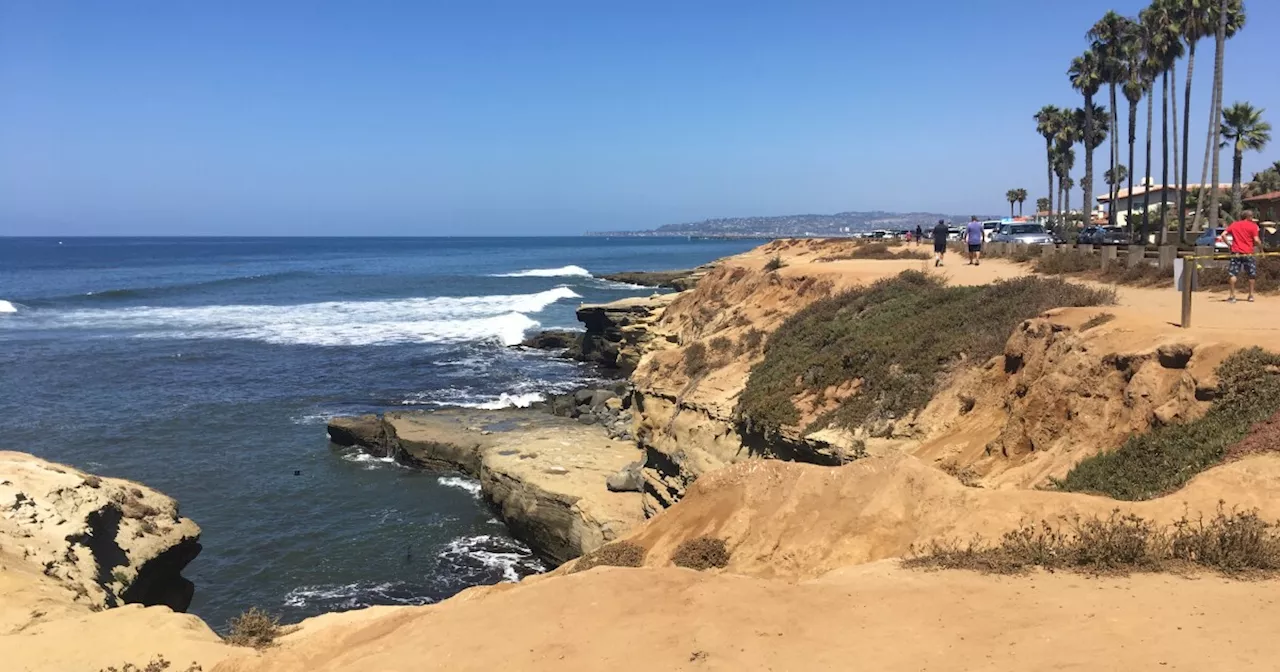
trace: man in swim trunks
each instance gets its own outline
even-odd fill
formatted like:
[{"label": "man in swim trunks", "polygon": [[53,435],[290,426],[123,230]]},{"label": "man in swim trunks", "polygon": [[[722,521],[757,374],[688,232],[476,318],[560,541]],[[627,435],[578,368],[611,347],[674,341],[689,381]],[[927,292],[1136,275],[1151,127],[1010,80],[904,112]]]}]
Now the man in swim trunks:
[{"label": "man in swim trunks", "polygon": [[932,235],[934,244],[935,262],[935,267],[941,266],[947,249],[947,240],[949,233],[949,229],[944,220],[939,220],[937,224],[932,231]]},{"label": "man in swim trunks", "polygon": [[1246,301],[1253,302],[1257,275],[1257,268],[1254,247],[1261,248],[1260,232],[1256,221],[1256,213],[1246,210],[1241,220],[1231,223],[1217,239],[1229,243],[1232,256],[1228,265],[1229,279],[1229,303],[1236,303],[1235,291],[1238,277],[1242,272],[1248,275],[1249,282],[1249,293]]},{"label": "man in swim trunks", "polygon": [[975,215],[966,226],[966,237],[968,246],[969,260],[969,265],[980,265],[980,257],[985,233],[982,225]]}]

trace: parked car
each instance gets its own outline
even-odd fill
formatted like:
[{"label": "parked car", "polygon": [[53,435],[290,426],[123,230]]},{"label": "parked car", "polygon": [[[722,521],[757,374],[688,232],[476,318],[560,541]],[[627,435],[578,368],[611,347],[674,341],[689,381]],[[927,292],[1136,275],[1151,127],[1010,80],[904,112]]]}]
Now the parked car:
[{"label": "parked car", "polygon": [[1077,236],[1076,242],[1079,244],[1098,244],[1105,227],[1092,225],[1081,229]]},{"label": "parked car", "polygon": [[1053,237],[1042,225],[1033,223],[1020,223],[1018,224],[1003,224],[991,239],[992,242],[1001,242],[1035,244],[1051,244],[1055,241]]},{"label": "parked car", "polygon": [[1229,245],[1225,242],[1216,239],[1223,234],[1224,228],[1217,228],[1215,229],[1206,229],[1195,241],[1195,246],[1213,246],[1216,251],[1229,251]]},{"label": "parked car", "polygon": [[1077,243],[1099,245],[1129,245],[1132,241],[1129,232],[1125,227],[1119,226],[1100,226],[1096,227],[1089,227],[1095,229],[1086,241],[1082,236]]}]

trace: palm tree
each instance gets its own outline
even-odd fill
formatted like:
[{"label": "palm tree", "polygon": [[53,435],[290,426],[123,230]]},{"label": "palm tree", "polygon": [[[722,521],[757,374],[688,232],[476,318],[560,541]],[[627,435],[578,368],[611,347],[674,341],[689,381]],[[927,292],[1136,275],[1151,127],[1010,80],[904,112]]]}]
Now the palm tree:
[{"label": "palm tree", "polygon": [[1068,201],[1069,194],[1067,183],[1070,178],[1070,173],[1074,165],[1075,153],[1072,147],[1075,141],[1074,131],[1069,123],[1065,130],[1060,133],[1059,140],[1054,149],[1054,169],[1059,179],[1059,209],[1062,214],[1061,221],[1063,228],[1059,230],[1065,230],[1065,224],[1069,216]]},{"label": "palm tree", "polygon": [[1028,199],[1028,191],[1024,188],[1019,188],[1015,190],[1017,203],[1018,203],[1018,215],[1023,216],[1023,203]]},{"label": "palm tree", "polygon": [[1005,197],[1009,204],[1010,210],[1010,218],[1013,218],[1014,214],[1014,205],[1017,201],[1017,193],[1016,189],[1011,189],[1006,192]]},{"label": "palm tree", "polygon": [[1110,187],[1124,182],[1128,176],[1128,171],[1126,166],[1120,163],[1115,170],[1107,170],[1104,174],[1104,179]]},{"label": "palm tree", "polygon": [[[1096,52],[1087,49],[1081,56],[1072,60],[1068,73],[1072,87],[1083,95],[1084,99],[1082,126],[1085,140],[1085,166],[1082,186],[1085,210],[1091,210],[1093,202],[1093,151],[1102,141],[1092,145],[1088,140],[1094,138],[1095,110],[1103,109],[1093,104],[1093,96],[1097,94],[1103,82],[1101,62]],[[1105,120],[1098,120],[1105,124]]]},{"label": "palm tree", "polygon": [[[1147,84],[1142,67],[1144,56],[1144,42],[1141,27],[1135,22],[1130,24],[1129,30],[1122,35],[1119,45],[1119,52],[1125,68],[1122,84],[1123,95],[1128,103],[1128,166],[1136,167],[1135,159],[1136,127],[1137,106],[1146,92]],[[1128,177],[1128,190],[1129,196],[1127,202],[1126,225],[1131,237],[1133,232],[1133,202],[1135,170],[1130,170]]]},{"label": "palm tree", "polygon": [[1187,46],[1187,72],[1185,80],[1183,119],[1183,152],[1178,195],[1179,225],[1180,240],[1185,243],[1186,221],[1186,191],[1189,175],[1189,142],[1190,110],[1196,46],[1201,39],[1209,34],[1209,4],[1214,0],[1170,0],[1169,11],[1174,22]]},{"label": "palm tree", "polygon": [[1271,125],[1262,119],[1262,114],[1265,110],[1255,108],[1248,103],[1238,102],[1223,110],[1222,119],[1221,134],[1228,141],[1223,143],[1224,148],[1229,142],[1233,147],[1232,216],[1239,217],[1242,210],[1242,160],[1244,151],[1261,151],[1270,140]]},{"label": "palm tree", "polygon": [[[1116,108],[1117,102],[1116,94],[1118,85],[1125,80],[1125,68],[1122,47],[1126,35],[1131,32],[1131,21],[1113,11],[1109,11],[1087,32],[1087,37],[1091,42],[1093,51],[1098,55],[1102,80],[1108,84],[1110,99],[1110,127],[1114,130],[1118,125]],[[1119,151],[1114,132],[1111,136],[1111,164],[1113,171],[1119,163]],[[1112,206],[1110,210],[1110,223],[1115,225],[1115,210]],[[1116,199],[1116,187],[1113,187],[1110,196],[1113,205]]]},{"label": "palm tree", "polygon": [[1041,197],[1036,199],[1036,208],[1037,212],[1049,213],[1052,206],[1049,198]]},{"label": "palm tree", "polygon": [[[1210,203],[1217,203],[1219,177],[1220,152],[1212,151],[1220,145],[1222,102],[1223,68],[1226,40],[1234,36],[1245,24],[1245,15],[1242,0],[1210,0],[1209,15],[1212,25],[1216,25],[1215,42],[1215,63],[1209,131],[1206,144],[1206,162],[1201,174],[1203,178],[1208,178],[1208,159],[1212,158],[1212,181]],[[1213,206],[1209,211],[1209,226],[1216,228],[1219,222],[1219,209]],[[1197,213],[1196,230],[1199,230],[1200,217]],[[1205,191],[1205,179],[1202,180],[1200,190]]]},{"label": "palm tree", "polygon": [[1250,183],[1246,191],[1251,196],[1255,196],[1280,191],[1280,161],[1277,161],[1273,166],[1263,170],[1254,174]]},{"label": "palm tree", "polygon": [[[1172,84],[1176,89],[1176,63],[1184,53],[1179,31],[1174,18],[1173,4],[1178,0],[1156,0],[1151,6],[1141,12],[1140,19],[1147,39],[1148,69],[1157,70],[1161,80],[1162,97],[1161,140],[1161,183],[1164,187],[1161,191],[1160,218],[1161,224],[1160,244],[1166,244],[1168,233],[1168,214],[1170,142],[1169,132],[1171,75],[1174,79]],[[1178,160],[1176,95],[1172,98],[1173,108],[1173,162],[1176,180]],[[1149,132],[1152,124],[1148,123]]]},{"label": "palm tree", "polygon": [[[1087,212],[1091,212],[1095,201],[1092,192],[1092,184],[1089,160],[1092,151],[1101,145],[1106,139],[1110,131],[1106,108],[1095,104],[1091,104],[1092,109],[1078,108],[1072,114],[1073,123],[1081,130],[1080,139],[1085,148],[1086,164],[1084,181],[1082,186],[1085,191],[1085,199],[1083,203],[1083,209]],[[1091,127],[1091,133],[1085,131],[1086,127]],[[1091,125],[1089,121],[1090,116],[1093,120]]]},{"label": "palm tree", "polygon": [[1048,176],[1048,196],[1050,203],[1050,217],[1052,217],[1052,206],[1054,191],[1053,185],[1054,167],[1054,140],[1058,134],[1064,122],[1065,115],[1061,109],[1052,105],[1046,105],[1039,110],[1034,117],[1037,123],[1036,130],[1045,139]]}]

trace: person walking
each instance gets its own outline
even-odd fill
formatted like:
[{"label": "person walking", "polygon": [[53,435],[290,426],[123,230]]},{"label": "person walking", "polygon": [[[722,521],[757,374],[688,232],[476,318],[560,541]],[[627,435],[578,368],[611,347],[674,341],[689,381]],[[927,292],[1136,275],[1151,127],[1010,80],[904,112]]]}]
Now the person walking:
[{"label": "person walking", "polygon": [[941,267],[947,250],[947,240],[949,233],[949,229],[945,221],[940,219],[932,231],[932,235],[934,244],[935,262],[935,267]]},{"label": "person walking", "polygon": [[1218,237],[1218,241],[1228,243],[1232,256],[1228,264],[1229,282],[1229,303],[1237,303],[1235,292],[1240,273],[1247,273],[1249,290],[1247,301],[1254,302],[1254,297],[1257,273],[1255,248],[1260,249],[1262,245],[1259,228],[1256,222],[1257,214],[1252,211],[1245,211],[1241,219],[1229,225]]},{"label": "person walking", "polygon": [[980,265],[981,252],[985,233],[982,225],[976,217],[971,217],[971,221],[966,225],[966,236],[967,240],[970,265]]},{"label": "person walking", "polygon": [[921,225],[917,224],[915,231],[915,238],[916,246],[918,247],[922,240],[924,234]]}]

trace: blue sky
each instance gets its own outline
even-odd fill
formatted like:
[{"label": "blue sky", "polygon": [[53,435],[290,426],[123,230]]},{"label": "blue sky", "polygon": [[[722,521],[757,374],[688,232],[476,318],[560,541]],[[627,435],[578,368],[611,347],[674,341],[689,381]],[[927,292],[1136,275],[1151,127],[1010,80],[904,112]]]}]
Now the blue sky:
[{"label": "blue sky", "polygon": [[[592,2],[80,2],[0,0],[0,235],[194,234],[387,235],[572,234],[588,230],[642,228],[709,217],[882,209],[999,213],[1007,188],[1026,187],[1033,199],[1044,192],[1044,149],[1030,116],[1043,104],[1080,105],[1064,74],[1070,59],[1084,49],[1086,29],[1109,8],[1135,15],[1142,3],[901,0],[894,3]],[[1250,100],[1280,126],[1274,39],[1280,32],[1280,2],[1248,0],[1249,25],[1228,47],[1225,101]],[[1198,50],[1192,171],[1198,174],[1212,72],[1212,41]],[[1246,175],[1280,158],[1280,132],[1272,149],[1246,158]]]}]

